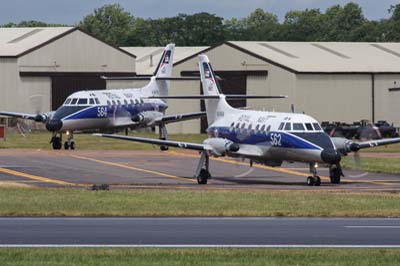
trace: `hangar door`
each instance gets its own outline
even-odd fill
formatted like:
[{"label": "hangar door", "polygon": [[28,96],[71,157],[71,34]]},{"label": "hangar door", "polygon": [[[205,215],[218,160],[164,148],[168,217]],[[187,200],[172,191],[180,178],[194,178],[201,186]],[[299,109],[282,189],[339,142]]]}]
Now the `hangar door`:
[{"label": "hangar door", "polygon": [[[247,86],[246,88],[247,80],[247,76],[245,72],[233,71],[215,71],[216,75],[220,78],[218,81],[222,90],[223,94],[240,94],[247,95]],[[246,105],[246,99],[240,100],[228,100],[228,103],[232,106],[236,108],[245,107]],[[207,122],[207,118],[201,118],[201,131],[202,133],[206,132],[207,126],[208,128]],[[201,102],[201,111],[205,111],[205,104],[203,100]],[[202,89],[199,94],[202,95]],[[201,82],[200,85],[201,87]]]},{"label": "hangar door", "polygon": [[77,91],[84,90],[91,90],[106,89],[106,80],[100,79],[99,75],[88,76],[52,76],[52,110],[56,110],[60,106],[61,106],[67,97],[71,94]]}]

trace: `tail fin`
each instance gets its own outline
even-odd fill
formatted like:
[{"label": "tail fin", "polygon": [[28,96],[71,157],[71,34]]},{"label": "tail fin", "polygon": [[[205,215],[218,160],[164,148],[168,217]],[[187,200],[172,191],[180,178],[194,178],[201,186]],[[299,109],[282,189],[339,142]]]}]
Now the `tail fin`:
[{"label": "tail fin", "polygon": [[218,118],[222,118],[226,115],[226,111],[235,110],[226,102],[225,95],[223,95],[218,83],[215,75],[212,68],[206,55],[199,55],[199,66],[200,74],[202,85],[203,94],[207,96],[211,96],[220,95],[219,99],[207,99],[205,100],[208,125],[213,124]]},{"label": "tail fin", "polygon": [[171,77],[173,65],[173,56],[174,52],[175,44],[168,44],[165,48],[160,60],[154,73],[153,76],[158,77]]},{"label": "tail fin", "polygon": [[170,81],[168,80],[157,80],[157,78],[164,78],[171,77],[173,65],[173,59],[175,44],[167,44],[159,62],[153,76],[150,81],[146,86],[142,88],[142,90],[145,96],[167,96],[169,91]]}]

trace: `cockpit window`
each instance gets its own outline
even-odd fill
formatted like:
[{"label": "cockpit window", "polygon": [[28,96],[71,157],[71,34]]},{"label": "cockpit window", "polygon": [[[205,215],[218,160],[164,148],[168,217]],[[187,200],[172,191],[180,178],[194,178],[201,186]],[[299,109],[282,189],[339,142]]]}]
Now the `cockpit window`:
[{"label": "cockpit window", "polygon": [[127,107],[128,105],[128,103],[126,99],[124,101],[125,106]]},{"label": "cockpit window", "polygon": [[311,123],[305,123],[305,125],[308,131],[313,131],[313,127],[312,127]]},{"label": "cockpit window", "polygon": [[116,106],[116,103],[113,99],[112,102],[113,106]]},{"label": "cockpit window", "polygon": [[278,130],[282,130],[284,127],[284,123],[282,122],[279,127]]},{"label": "cockpit window", "polygon": [[265,129],[265,125],[262,125],[261,129],[260,130],[260,131],[264,131]]},{"label": "cockpit window", "polygon": [[92,98],[89,99],[89,104],[92,104],[90,105],[95,104],[94,99]]},{"label": "cockpit window", "polygon": [[270,126],[269,124],[266,130],[268,132],[269,132],[271,128],[271,124]]},{"label": "cockpit window", "polygon": [[305,129],[303,124],[301,123],[293,123],[293,130],[295,130],[304,131]]},{"label": "cockpit window", "polygon": [[72,105],[76,104],[78,100],[79,99],[75,98],[73,100],[72,98],[71,105]]},{"label": "cockpit window", "polygon": [[314,129],[319,131],[322,130],[319,124],[317,123],[313,123]]},{"label": "cockpit window", "polygon": [[95,98],[95,100],[96,104],[100,104],[100,102],[98,98]]},{"label": "cockpit window", "polygon": [[140,99],[140,103],[143,104],[144,104],[144,100],[142,99]]},{"label": "cockpit window", "polygon": [[64,105],[68,105],[71,101],[73,99],[69,98],[65,100],[67,101],[64,102]]},{"label": "cockpit window", "polygon": [[111,103],[108,99],[107,101],[107,105],[111,106]]},{"label": "cockpit window", "polygon": [[84,98],[80,98],[78,101],[78,104],[81,105],[86,105],[88,101],[88,100]]},{"label": "cockpit window", "polygon": [[138,104],[139,104],[139,100],[137,99],[135,99],[135,103]]},{"label": "cockpit window", "polygon": [[290,131],[291,129],[291,123],[287,122],[289,123],[286,123],[284,128],[286,131]]},{"label": "cockpit window", "polygon": [[130,104],[133,105],[134,105],[134,102],[131,98],[130,100]]}]

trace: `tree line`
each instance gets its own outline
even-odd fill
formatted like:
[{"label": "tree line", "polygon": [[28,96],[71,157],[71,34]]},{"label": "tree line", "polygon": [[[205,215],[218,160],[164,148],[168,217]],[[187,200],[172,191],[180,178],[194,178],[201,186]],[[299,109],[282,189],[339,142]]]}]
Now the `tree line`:
[{"label": "tree line", "polygon": [[[84,17],[76,26],[104,40],[117,46],[162,46],[170,42],[174,43],[179,46],[205,46],[214,45],[227,40],[238,41],[327,41],[350,42],[400,42],[400,4],[393,5],[388,8],[389,18],[377,21],[368,19],[364,16],[362,8],[357,4],[352,2],[345,5],[334,5],[323,12],[319,9],[307,9],[302,11],[296,10],[287,12],[283,21],[279,22],[277,15],[259,8],[254,11],[244,18],[237,18],[225,19],[214,14],[203,12],[191,15],[185,14],[179,14],[173,17],[146,19],[134,16],[118,4],[105,5],[96,9],[90,14]],[[58,24],[49,24],[38,21],[25,21],[18,23],[8,23],[1,27],[30,27],[67,26]]]}]

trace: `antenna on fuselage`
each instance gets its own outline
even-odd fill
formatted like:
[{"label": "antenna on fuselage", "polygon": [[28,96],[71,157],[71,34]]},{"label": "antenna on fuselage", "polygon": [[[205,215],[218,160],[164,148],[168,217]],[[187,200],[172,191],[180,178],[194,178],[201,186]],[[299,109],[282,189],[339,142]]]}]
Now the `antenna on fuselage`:
[{"label": "antenna on fuselage", "polygon": [[295,113],[295,108],[294,104],[291,104],[291,112],[294,113]]}]

